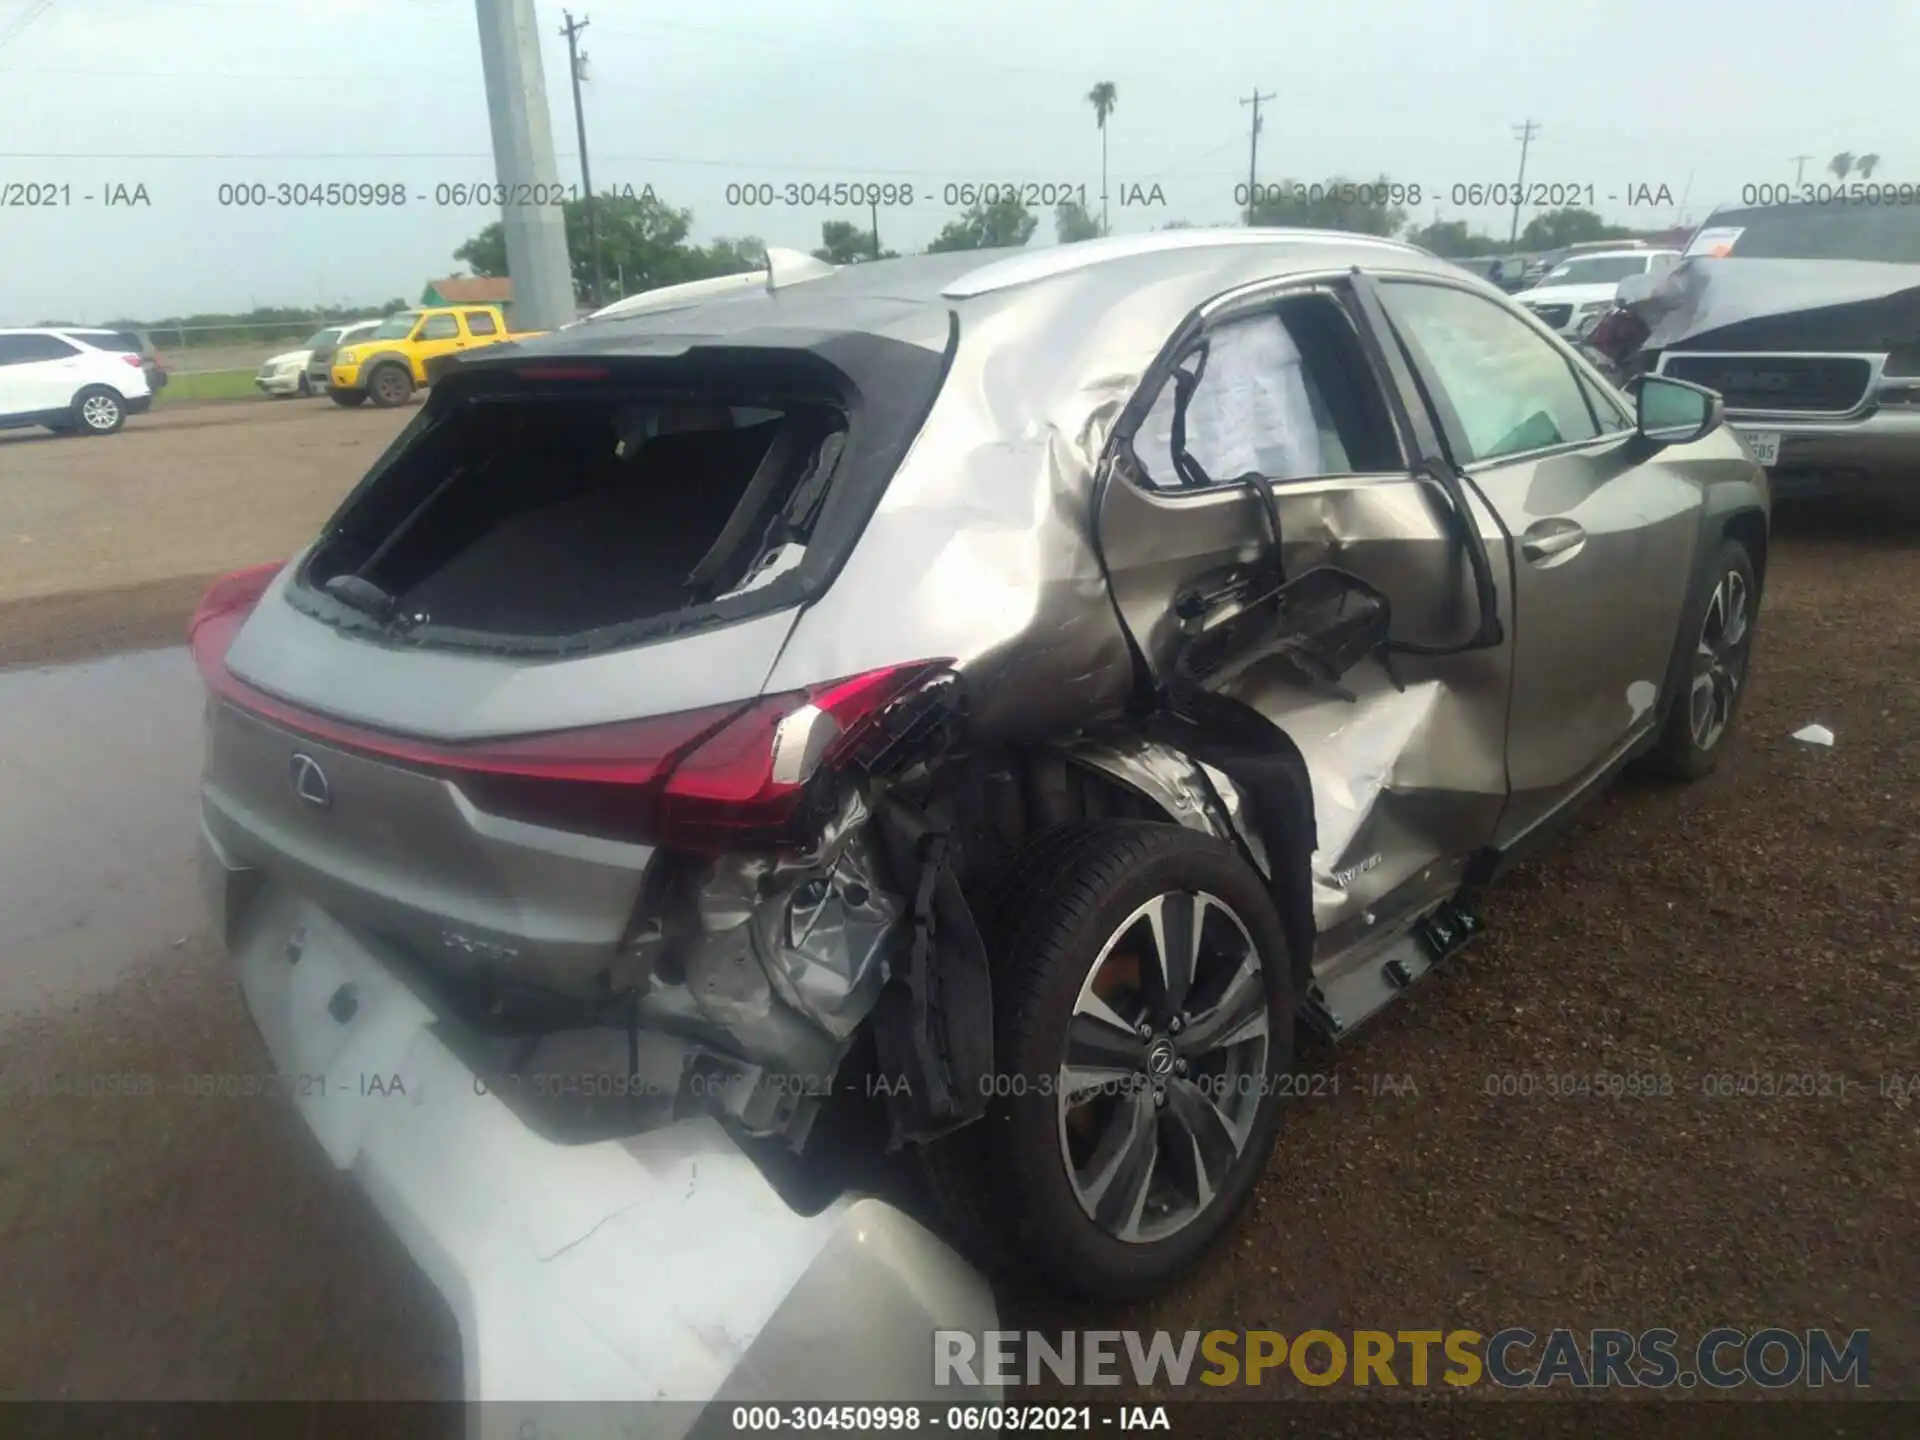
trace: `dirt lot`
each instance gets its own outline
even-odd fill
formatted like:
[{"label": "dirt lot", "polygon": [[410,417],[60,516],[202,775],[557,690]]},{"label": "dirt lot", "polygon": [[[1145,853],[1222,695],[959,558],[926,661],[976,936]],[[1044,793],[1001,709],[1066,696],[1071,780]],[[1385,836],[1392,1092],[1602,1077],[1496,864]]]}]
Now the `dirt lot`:
[{"label": "dirt lot", "polygon": [[[1920,527],[1909,514],[1805,511],[1780,517],[1745,713],[1719,775],[1687,789],[1624,782],[1564,842],[1485,897],[1486,936],[1338,1052],[1309,1057],[1340,1089],[1297,1103],[1254,1205],[1225,1252],[1168,1299],[1119,1316],[1011,1296],[1024,1323],[1184,1329],[1672,1327],[1688,1338],[1717,1324],[1871,1330],[1873,1393],[1920,1401],[1920,835]],[[29,1304],[0,1306],[0,1392],[23,1396],[365,1397],[448,1394],[459,1356],[443,1311],[340,1180],[321,1173],[282,1115],[181,1103],[123,1107],[14,1101],[0,1107],[0,1273]],[[285,553],[304,540],[405,417],[319,406],[145,419],[110,441],[0,440],[0,664],[82,654],[176,636],[204,574]],[[260,1054],[206,936],[154,933],[154,961],[107,995],[26,1029],[0,1030],[5,1072],[258,1070]],[[1650,1076],[1665,1096],[1607,1099],[1605,1075]],[[1809,720],[1837,733],[1831,750],[1787,738]]]},{"label": "dirt lot", "polygon": [[133,417],[120,434],[103,439],[59,437],[40,431],[0,432],[0,631],[0,666],[75,657],[177,639],[207,579],[221,571],[286,556],[308,540],[414,411],[344,410],[322,399],[274,404],[211,404]]}]

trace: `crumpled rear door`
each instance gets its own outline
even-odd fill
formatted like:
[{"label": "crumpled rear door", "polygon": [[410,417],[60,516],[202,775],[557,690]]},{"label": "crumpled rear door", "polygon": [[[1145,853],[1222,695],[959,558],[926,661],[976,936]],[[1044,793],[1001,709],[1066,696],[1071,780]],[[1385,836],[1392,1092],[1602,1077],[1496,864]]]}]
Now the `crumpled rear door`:
[{"label": "crumpled rear door", "polygon": [[[1475,623],[1474,591],[1442,491],[1412,471],[1412,443],[1398,428],[1343,283],[1285,287],[1213,319],[1181,430],[1198,472],[1175,458],[1175,381],[1169,380],[1123,419],[1098,498],[1097,532],[1116,605],[1154,679],[1166,682],[1186,635],[1233,613],[1273,578],[1269,501],[1285,576],[1335,565],[1377,586],[1391,600],[1394,638],[1434,644],[1468,635]],[[1365,660],[1340,679],[1346,694],[1309,680],[1279,654],[1283,634],[1256,635],[1217,687],[1276,723],[1299,746],[1312,777],[1317,841],[1311,869],[1319,955],[1330,958],[1383,922],[1419,913],[1457,888],[1468,857],[1489,838],[1507,794],[1504,748],[1510,646],[1446,656],[1398,656],[1398,686],[1379,660]],[[1507,613],[1511,581],[1499,522],[1471,496],[1471,518],[1493,552],[1501,611]]]}]

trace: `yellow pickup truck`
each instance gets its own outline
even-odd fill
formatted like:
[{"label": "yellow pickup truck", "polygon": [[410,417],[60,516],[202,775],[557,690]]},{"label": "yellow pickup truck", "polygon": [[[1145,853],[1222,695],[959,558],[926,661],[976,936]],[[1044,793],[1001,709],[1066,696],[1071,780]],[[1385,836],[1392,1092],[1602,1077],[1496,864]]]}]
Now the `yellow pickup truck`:
[{"label": "yellow pickup truck", "polygon": [[442,358],[500,343],[526,339],[541,332],[511,332],[498,305],[459,305],[400,311],[387,318],[377,328],[334,353],[328,377],[328,393],[336,404],[353,408],[370,399],[376,407],[392,407],[407,403],[416,388],[430,384]]}]

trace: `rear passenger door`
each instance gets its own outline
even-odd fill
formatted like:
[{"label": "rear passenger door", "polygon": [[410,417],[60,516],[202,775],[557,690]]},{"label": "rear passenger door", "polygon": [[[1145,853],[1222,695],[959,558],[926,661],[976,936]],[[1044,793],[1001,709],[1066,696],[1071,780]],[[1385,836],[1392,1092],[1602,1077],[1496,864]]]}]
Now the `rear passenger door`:
[{"label": "rear passenger door", "polygon": [[[1197,377],[1184,411],[1184,448],[1174,442],[1177,381],[1169,377],[1122,419],[1100,500],[1099,539],[1115,601],[1149,668],[1165,679],[1186,628],[1256,571],[1271,542],[1261,492],[1273,503],[1286,575],[1335,564],[1383,590],[1393,606],[1393,638],[1442,646],[1470,635],[1477,619],[1474,589],[1443,489],[1413,471],[1418,440],[1405,432],[1347,278],[1331,276],[1234,291],[1206,308],[1202,330],[1174,352]],[[1396,657],[1399,685],[1378,660],[1364,660],[1341,679],[1351,698],[1313,682],[1276,654],[1217,686],[1275,721],[1299,746],[1313,782],[1318,847],[1312,865],[1313,910],[1323,958],[1376,934],[1372,927],[1419,914],[1457,889],[1471,852],[1488,840],[1506,800],[1505,736],[1509,646],[1446,655]],[[1469,497],[1471,522],[1498,549],[1498,521]],[[1503,614],[1507,572],[1495,567]],[[1175,462],[1181,447],[1198,465]]]},{"label": "rear passenger door", "polygon": [[1633,422],[1606,387],[1565,346],[1507,306],[1436,276],[1374,276],[1391,324],[1428,395],[1449,455],[1510,535],[1514,646],[1508,765],[1513,797],[1496,837],[1503,844],[1516,839],[1578,794],[1654,723],[1691,571],[1702,496],[1691,480],[1632,446]]}]

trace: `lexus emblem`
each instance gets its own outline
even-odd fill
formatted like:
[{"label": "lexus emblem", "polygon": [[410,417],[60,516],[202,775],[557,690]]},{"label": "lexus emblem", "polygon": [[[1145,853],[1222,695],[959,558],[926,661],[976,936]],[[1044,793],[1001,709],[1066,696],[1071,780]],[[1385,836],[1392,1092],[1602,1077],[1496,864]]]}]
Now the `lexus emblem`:
[{"label": "lexus emblem", "polygon": [[314,758],[302,752],[295,752],[290,758],[289,767],[293,790],[302,802],[321,811],[330,809],[332,801],[330,785],[323,770]]}]

